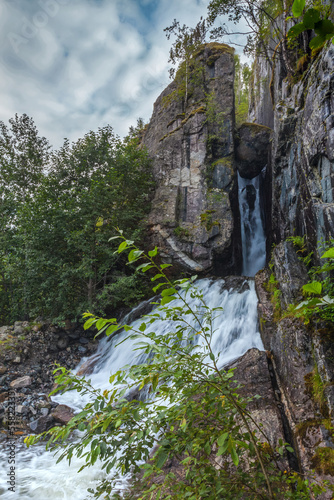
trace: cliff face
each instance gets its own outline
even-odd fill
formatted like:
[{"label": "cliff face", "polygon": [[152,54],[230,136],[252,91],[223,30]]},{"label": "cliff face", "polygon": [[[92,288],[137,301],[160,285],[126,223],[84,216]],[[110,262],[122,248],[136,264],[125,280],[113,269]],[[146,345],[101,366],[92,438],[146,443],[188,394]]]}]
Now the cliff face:
[{"label": "cliff face", "polygon": [[[257,122],[265,125],[272,120],[274,130],[271,156],[272,160],[268,177],[272,181],[271,212],[271,243],[277,243],[292,235],[306,236],[311,250],[318,247],[320,241],[328,241],[334,234],[333,175],[334,167],[334,93],[334,47],[330,43],[312,62],[304,73],[294,76],[300,80],[293,84],[283,77],[284,73],[278,60],[274,73],[268,63],[261,61],[256,72],[262,81],[261,85],[256,83],[261,89],[253,102],[251,117]],[[270,109],[267,101],[270,79],[272,83],[272,92],[274,101]],[[262,98],[262,92],[267,98]]]},{"label": "cliff face", "polygon": [[236,175],[234,163],[234,50],[223,44],[211,43],[199,51],[189,69],[187,97],[184,90],[185,77],[180,76],[166,88],[156,101],[152,117],[143,140],[153,158],[154,164],[154,174],[157,185],[149,219],[149,225],[154,243],[158,245],[164,258],[177,263],[184,269],[198,272],[210,270],[219,274],[235,274],[240,268],[240,253],[236,248],[240,231],[238,218],[233,216],[232,212],[237,213],[237,198]]},{"label": "cliff face", "polygon": [[283,62],[278,59],[274,68],[264,60],[256,62],[254,90],[250,117],[256,122],[273,126],[271,157],[266,176],[265,202],[268,228],[268,255],[273,243],[277,245],[272,253],[270,269],[258,273],[256,280],[259,303],[259,313],[263,342],[271,357],[280,393],[281,402],[292,443],[297,452],[300,471],[305,473],[314,468],[318,476],[333,481],[333,470],[322,459],[333,447],[333,434],[331,430],[334,416],[334,373],[333,328],[318,322],[306,326],[299,320],[286,314],[288,305],[302,300],[300,289],[309,279],[305,265],[301,262],[292,243],[285,241],[288,236],[305,236],[308,252],[312,251],[314,264],[319,263],[322,243],[333,238],[334,230],[334,68],[334,47],[329,43],[319,54],[312,59],[303,73],[297,71],[293,80],[286,77]]}]

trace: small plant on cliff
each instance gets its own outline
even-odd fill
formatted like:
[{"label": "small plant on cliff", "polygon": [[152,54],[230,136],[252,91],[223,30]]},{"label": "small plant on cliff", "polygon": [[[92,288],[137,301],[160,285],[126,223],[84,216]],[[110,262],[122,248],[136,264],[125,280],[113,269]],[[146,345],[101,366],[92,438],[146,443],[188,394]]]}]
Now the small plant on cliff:
[{"label": "small plant on cliff", "polygon": [[[237,384],[233,379],[233,370],[218,369],[218,357],[212,351],[212,338],[215,318],[220,314],[221,308],[209,309],[201,292],[193,289],[193,279],[184,279],[171,282],[165,273],[168,264],[159,265],[155,263],[156,248],[146,255],[131,242],[122,237],[117,253],[129,250],[128,260],[131,264],[145,257],[145,262],[138,266],[138,270],[145,273],[151,270],[158,271],[151,279],[158,283],[153,290],[161,292],[160,306],[144,318],[139,327],[118,324],[116,320],[98,318],[87,312],[85,328],[95,327],[110,336],[124,328],[129,338],[140,340],[136,348],[140,354],[145,354],[147,361],[142,364],[129,366],[111,375],[111,388],[102,392],[93,388],[89,381],[73,375],[64,368],[56,369],[57,390],[77,390],[91,395],[92,401],[64,427],[56,427],[39,436],[31,436],[25,440],[30,445],[48,436],[47,448],[54,449],[76,429],[82,432],[80,440],[67,443],[65,448],[60,448],[59,460],[77,455],[86,459],[82,469],[94,464],[99,458],[107,473],[115,472],[113,479],[103,482],[94,497],[120,498],[114,489],[117,476],[129,473],[138,474],[138,482],[129,498],[152,499],[235,499],[239,498],[258,499],[309,499],[311,490],[319,493],[323,489],[312,485],[293,472],[281,469],[277,458],[284,455],[286,449],[294,451],[282,440],[275,451],[266,436],[247,410],[251,398],[240,398]],[[152,328],[157,320],[173,322],[165,335],[157,335]],[[129,392],[132,388],[138,394],[144,389],[149,396],[145,401],[139,397],[132,399]],[[188,305],[193,298],[197,298],[197,306]],[[202,350],[196,349],[199,341],[202,345]],[[172,464],[178,464],[178,475]]]},{"label": "small plant on cliff", "polygon": [[[331,273],[334,269],[334,247],[330,247],[321,257],[323,259],[328,259],[323,265],[313,270],[312,273],[313,280],[303,286],[302,290],[306,298],[300,303],[292,308],[291,311],[294,315],[303,319],[305,324],[309,323],[311,318],[316,317],[332,323],[334,322],[334,286]],[[318,275],[326,276],[321,281],[313,279]]]}]

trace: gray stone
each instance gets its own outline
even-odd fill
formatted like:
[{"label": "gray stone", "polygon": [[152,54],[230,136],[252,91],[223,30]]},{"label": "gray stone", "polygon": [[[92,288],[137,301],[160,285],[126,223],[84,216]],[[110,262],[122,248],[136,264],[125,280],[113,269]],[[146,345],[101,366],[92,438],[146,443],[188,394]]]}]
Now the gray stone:
[{"label": "gray stone", "polygon": [[32,380],[30,376],[24,376],[14,380],[10,383],[10,387],[13,389],[15,389],[24,388],[29,386],[32,384]]},{"label": "gray stone", "polygon": [[69,340],[67,336],[65,337],[63,337],[58,340],[57,345],[58,349],[62,350],[67,348],[66,347],[68,346]]},{"label": "gray stone", "polygon": [[253,123],[245,123],[238,129],[238,138],[236,150],[236,165],[241,177],[251,179],[260,174],[261,170],[268,165],[269,161],[270,141],[272,130],[265,126]]},{"label": "gray stone", "polygon": [[[234,50],[223,44],[207,44],[198,56],[203,66],[203,86],[197,82],[190,90],[192,96],[184,106],[183,100],[177,98],[176,83],[172,82],[162,93],[155,103],[152,117],[143,138],[143,142],[153,160],[153,170],[156,187],[148,222],[151,242],[159,247],[160,252],[167,256],[166,261],[176,263],[179,268],[201,273],[219,263],[221,274],[236,273],[239,265],[238,254],[234,249],[237,227],[232,213],[237,199],[234,162],[234,94],[233,90],[234,72]],[[209,120],[205,110],[206,96],[209,92],[214,98],[212,114],[217,117]]]},{"label": "gray stone", "polygon": [[57,422],[63,425],[67,425],[68,422],[73,418],[74,414],[73,410],[69,407],[66,405],[59,404],[53,411],[52,409],[51,415],[54,419]]},{"label": "gray stone", "polygon": [[34,433],[39,434],[51,428],[54,424],[54,419],[50,416],[43,416],[31,421],[29,425],[30,428]]}]

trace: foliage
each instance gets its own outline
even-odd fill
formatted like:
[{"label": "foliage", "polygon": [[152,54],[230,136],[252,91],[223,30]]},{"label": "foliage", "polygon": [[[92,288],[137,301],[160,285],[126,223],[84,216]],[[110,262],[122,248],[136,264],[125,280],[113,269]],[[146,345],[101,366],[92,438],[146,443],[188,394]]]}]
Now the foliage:
[{"label": "foliage", "polygon": [[[272,36],[283,37],[276,19],[284,10],[284,2],[277,0],[258,0],[254,1],[232,0],[210,0],[208,7],[208,13],[207,24],[211,29],[211,38],[218,39],[225,36],[233,34],[230,28],[232,23],[238,25],[241,21],[245,21],[247,28],[244,32],[237,32],[238,35],[242,34],[247,36],[247,42],[244,51],[249,54],[254,54],[255,51],[260,52],[270,59],[266,45]],[[219,27],[214,27],[214,24],[219,17],[227,17],[229,24],[221,23]]]},{"label": "foliage", "polygon": [[292,6],[292,13],[295,18],[302,17],[302,21],[293,26],[289,31],[288,34],[289,39],[292,40],[299,36],[300,34],[309,30],[315,30],[316,36],[310,40],[309,47],[312,49],[317,49],[323,46],[327,40],[333,39],[334,44],[334,24],[328,17],[329,11],[325,12],[325,17],[322,16],[322,9],[317,6],[309,8],[305,11],[306,0],[295,0]]},{"label": "foliage", "polygon": [[239,55],[235,55],[235,81],[234,85],[235,93],[235,113],[236,127],[239,127],[242,123],[246,122],[248,117],[249,95],[249,86],[251,74],[251,69],[247,63],[241,63]]},{"label": "foliage", "polygon": [[[323,259],[328,259],[328,261],[318,268],[312,270],[311,275],[313,279],[308,283],[302,287],[302,291],[307,298],[296,306],[291,307],[291,311],[294,315],[303,319],[307,325],[312,317],[317,317],[332,322],[334,321],[334,291],[333,282],[330,274],[334,267],[334,247],[330,247],[321,257]],[[315,276],[319,274],[325,276],[321,281],[314,279]]]},{"label": "foliage", "polygon": [[133,287],[130,300],[129,287],[123,287],[132,271],[124,268],[122,257],[113,253],[114,249],[108,242],[113,227],[120,224],[131,234],[138,238],[140,231],[140,222],[149,210],[150,191],[153,185],[150,161],[145,150],[138,147],[138,139],[132,134],[123,141],[115,136],[110,126],[103,127],[96,132],[92,131],[71,145],[67,139],[59,150],[49,155],[47,139],[40,138],[32,120],[24,116],[11,121],[11,131],[2,123],[0,137],[1,159],[0,183],[3,187],[0,209],[2,213],[0,244],[1,281],[0,288],[1,322],[5,323],[37,315],[42,315],[60,320],[79,317],[87,307],[102,313],[108,310],[107,297],[117,289],[117,299],[111,300],[109,309],[124,299],[126,303],[132,303],[137,290],[137,300],[143,296],[143,286]]},{"label": "foliage", "polygon": [[200,65],[195,56],[196,52],[205,41],[207,29],[205,20],[201,17],[195,28],[191,28],[185,25],[181,26],[175,18],[172,24],[164,29],[167,39],[174,37],[174,41],[170,49],[169,56],[169,61],[175,66],[169,69],[170,78],[174,78],[177,86],[175,91],[165,99],[165,104],[169,103],[171,99],[182,99],[184,108],[186,108],[190,90],[190,86],[196,87],[203,79],[202,75],[203,69],[201,63]]},{"label": "foliage", "polygon": [[[220,308],[210,309],[206,306],[203,295],[192,287],[192,280],[183,279],[171,282],[165,274],[168,264],[156,265],[157,247],[146,255],[122,235],[122,240],[116,252],[120,254],[127,250],[129,264],[145,259],[136,270],[145,273],[153,268],[158,273],[150,279],[157,284],[153,290],[161,292],[160,306],[144,318],[138,329],[128,325],[119,325],[115,319],[98,318],[87,312],[85,328],[96,326],[99,331],[112,336],[123,327],[130,339],[140,339],[135,348],[147,358],[144,364],[128,366],[110,376],[112,387],[102,393],[91,386],[90,382],[71,374],[64,368],[58,367],[56,380],[62,390],[75,390],[92,395],[91,402],[65,426],[54,428],[41,435],[26,437],[26,444],[31,445],[43,438],[48,437],[47,448],[60,450],[59,460],[77,455],[85,459],[84,469],[100,459],[104,470],[114,475],[110,483],[104,482],[95,494],[96,498],[103,494],[105,498],[120,498],[113,490],[118,474],[138,474],[140,489],[138,495],[142,499],[156,498],[191,499],[282,498],[310,498],[310,492],[319,493],[323,488],[310,484],[294,472],[281,469],[276,457],[285,455],[285,449],[294,452],[287,444],[281,441],[277,450],[273,450],[266,436],[246,409],[251,398],[241,398],[231,369],[223,371],[218,368],[218,356],[213,353],[211,343],[214,319],[220,314]],[[156,335],[153,327],[157,320],[173,320],[173,324],[164,335]],[[145,391],[149,397],[145,400],[139,395],[135,400],[130,397],[130,390]],[[65,441],[76,428],[82,433],[78,441]],[[183,472],[176,475],[172,463],[177,463]],[[200,305],[192,308],[189,301],[196,297]],[[65,448],[59,448],[60,442],[66,442]],[[199,341],[202,345],[201,351],[196,348]]]},{"label": "foliage", "polygon": [[304,263],[307,268],[309,268],[311,264],[314,252],[313,251],[309,252],[307,252],[307,247],[306,238],[305,234],[303,237],[299,236],[292,236],[288,237],[286,241],[291,241],[293,244],[296,250],[299,259]]},{"label": "foliage", "polygon": [[32,203],[48,169],[49,151],[50,147],[47,140],[39,135],[33,120],[24,114],[20,117],[16,114],[14,118],[9,120],[9,127],[0,121],[0,319],[3,323],[11,313],[15,318],[20,314],[26,317],[28,313],[29,255],[32,251],[30,242],[27,236],[27,228],[23,229],[28,207]]}]

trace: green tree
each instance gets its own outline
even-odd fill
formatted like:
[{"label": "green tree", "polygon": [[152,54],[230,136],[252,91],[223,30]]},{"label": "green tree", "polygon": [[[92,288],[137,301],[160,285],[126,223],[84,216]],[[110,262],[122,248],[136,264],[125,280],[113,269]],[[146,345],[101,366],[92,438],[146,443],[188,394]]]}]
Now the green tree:
[{"label": "green tree", "polygon": [[235,59],[235,81],[234,85],[235,93],[235,109],[236,127],[240,126],[243,122],[247,121],[248,114],[249,92],[249,84],[252,71],[250,67],[247,63],[241,63],[240,56],[236,54],[234,57]]},{"label": "green tree", "polygon": [[[90,132],[81,139],[71,145],[66,141],[61,149],[52,155],[50,172],[29,210],[31,218],[30,238],[34,239],[34,248],[36,257],[33,270],[31,297],[35,297],[32,301],[35,311],[40,308],[54,317],[78,317],[86,307],[102,311],[98,301],[108,302],[108,290],[117,280],[126,276],[120,258],[114,255],[114,249],[108,242],[114,227],[120,225],[127,228],[130,234],[139,234],[139,223],[150,208],[149,197],[152,184],[151,166],[146,151],[138,148],[136,139],[122,141],[115,136],[109,125],[94,132]],[[42,287],[38,287],[38,283],[42,283]]]},{"label": "green tree", "polygon": [[115,226],[121,225],[138,237],[141,230],[141,221],[150,208],[150,191],[153,185],[152,180],[151,164],[146,151],[138,146],[138,139],[130,136],[122,141],[114,134],[110,125],[90,133],[71,145],[67,139],[59,150],[49,155],[47,140],[40,140],[31,120],[25,116],[22,124],[17,117],[12,123],[13,131],[2,126],[2,161],[1,182],[3,187],[0,207],[3,215],[0,245],[1,279],[0,286],[1,314],[3,323],[41,314],[55,319],[78,318],[87,307],[101,313],[109,307],[118,307],[124,298],[127,305],[142,297],[143,286],[123,264],[123,258],[113,253],[113,248],[108,242]]},{"label": "green tree", "polygon": [[49,151],[50,147],[46,138],[39,136],[37,129],[32,119],[25,114],[20,117],[16,114],[14,118],[9,120],[9,127],[0,121],[0,232],[0,263],[1,269],[0,276],[1,318],[3,322],[12,313],[17,319],[28,316],[28,285],[27,270],[29,266],[28,260],[30,251],[29,240],[26,230],[21,231],[25,224],[25,208],[34,198],[44,178],[48,167]]},{"label": "green tree", "polygon": [[[170,49],[169,57],[169,61],[178,68],[179,77],[183,80],[183,85],[181,84],[184,90],[184,107],[186,107],[188,99],[188,93],[191,68],[191,63],[194,62],[193,56],[196,51],[205,41],[207,31],[206,22],[202,17],[194,29],[185,25],[181,26],[179,22],[175,18],[171,26],[164,29],[168,40],[173,36],[175,39]],[[176,76],[176,68],[173,66],[170,70],[170,77],[173,78]]]}]

